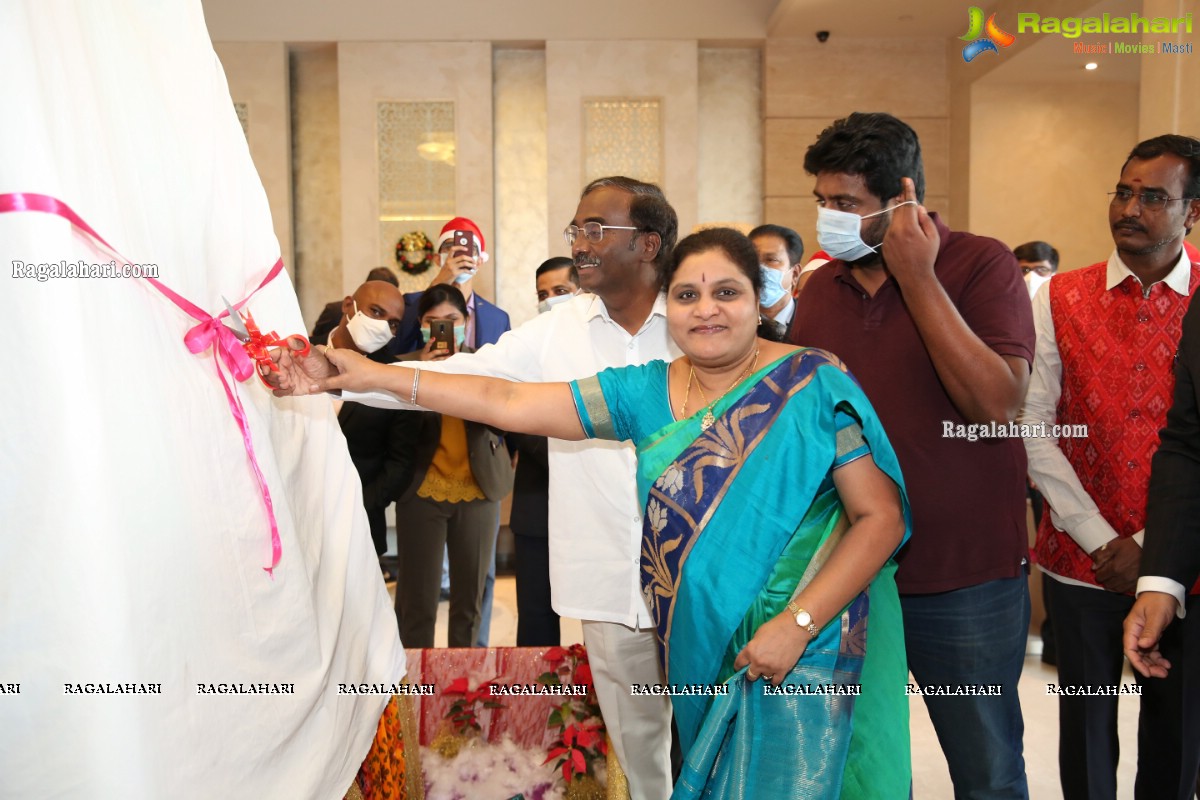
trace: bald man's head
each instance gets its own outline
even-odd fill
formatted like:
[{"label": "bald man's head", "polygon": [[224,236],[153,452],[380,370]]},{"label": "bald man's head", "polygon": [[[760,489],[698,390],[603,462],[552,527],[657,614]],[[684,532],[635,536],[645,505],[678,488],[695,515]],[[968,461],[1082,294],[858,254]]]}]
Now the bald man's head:
[{"label": "bald man's head", "polygon": [[404,312],[404,300],[398,288],[387,281],[371,280],[362,284],[352,295],[345,298],[342,305],[342,320],[329,339],[335,347],[355,349],[363,353],[372,353],[382,348],[397,331]]}]

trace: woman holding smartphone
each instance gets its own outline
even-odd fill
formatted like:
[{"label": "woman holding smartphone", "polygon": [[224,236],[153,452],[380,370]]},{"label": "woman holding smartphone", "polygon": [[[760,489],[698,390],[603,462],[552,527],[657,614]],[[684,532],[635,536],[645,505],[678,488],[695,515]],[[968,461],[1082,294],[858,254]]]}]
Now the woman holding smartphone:
[{"label": "woman holding smartphone", "polygon": [[[480,608],[485,578],[492,561],[502,498],[512,489],[513,475],[511,458],[498,431],[487,426],[447,415],[416,412],[398,412],[412,415],[411,440],[406,443],[413,453],[414,478],[397,501],[398,577],[395,606],[402,640],[407,647],[433,647],[444,548],[449,554],[450,601],[448,639],[449,647],[470,647],[475,643],[480,623]],[[452,284],[436,284],[426,289],[417,307],[425,347],[401,360],[432,360],[444,358],[461,349],[469,316],[465,296]],[[434,330],[453,329],[453,338],[433,335]]]}]

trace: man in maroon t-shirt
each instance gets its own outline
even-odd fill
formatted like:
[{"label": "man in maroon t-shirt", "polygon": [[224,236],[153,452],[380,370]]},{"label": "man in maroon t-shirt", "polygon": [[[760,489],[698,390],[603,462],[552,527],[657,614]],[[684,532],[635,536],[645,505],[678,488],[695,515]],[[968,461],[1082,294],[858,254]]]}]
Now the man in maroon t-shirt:
[{"label": "man in maroon t-shirt", "polygon": [[1025,504],[1025,455],[1020,438],[1007,428],[1017,415],[1029,378],[1035,337],[1027,292],[1012,251],[998,241],[951,230],[923,208],[924,180],[919,141],[911,127],[890,115],[855,113],[825,129],[806,153],[804,169],[816,177],[818,243],[834,260],[816,270],[798,299],[792,341],[826,349],[842,358],[870,398],[896,450],[912,504],[913,537],[897,559],[909,667],[920,687],[948,762],[956,796],[1028,797],[1022,749],[1023,723],[1017,691],[1029,622]]}]

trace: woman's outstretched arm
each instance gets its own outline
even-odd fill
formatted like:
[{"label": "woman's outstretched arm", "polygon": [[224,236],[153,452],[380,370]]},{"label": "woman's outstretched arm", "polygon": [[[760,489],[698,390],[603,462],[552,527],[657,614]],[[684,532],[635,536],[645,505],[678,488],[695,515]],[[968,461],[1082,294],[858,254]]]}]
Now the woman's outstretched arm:
[{"label": "woman's outstretched arm", "polygon": [[565,383],[517,383],[502,379],[421,371],[396,364],[379,364],[347,349],[326,350],[325,356],[339,371],[339,375],[312,379],[309,391],[335,391],[344,389],[357,392],[384,390],[433,411],[487,424],[503,430],[574,440],[585,438],[569,385]]}]

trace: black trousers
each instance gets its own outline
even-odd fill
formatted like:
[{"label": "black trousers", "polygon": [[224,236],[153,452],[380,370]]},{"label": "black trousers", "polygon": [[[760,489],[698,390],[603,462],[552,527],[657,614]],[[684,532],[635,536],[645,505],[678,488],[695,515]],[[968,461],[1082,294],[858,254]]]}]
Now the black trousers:
[{"label": "black trousers", "polygon": [[548,538],[522,535],[514,530],[517,607],[517,646],[552,646],[561,644],[559,615],[552,610],[549,571]]},{"label": "black trousers", "polygon": [[[1192,678],[1190,709],[1185,707],[1185,673],[1189,671],[1184,646],[1184,627],[1177,619],[1164,636],[1162,650],[1174,666],[1165,680],[1133,676],[1141,689],[1138,736],[1138,767],[1134,790],[1136,800],[1165,800],[1190,797],[1195,788],[1200,727],[1199,678]],[[1123,621],[1134,601],[1131,597],[1097,589],[1065,584],[1052,578],[1047,587],[1054,611],[1052,622],[1057,643],[1059,685],[1065,687],[1107,687],[1124,685],[1122,641]],[[1119,696],[1059,696],[1059,758],[1060,780],[1065,800],[1113,800],[1116,796],[1116,772],[1118,760],[1117,707]],[[1200,659],[1200,649],[1192,642],[1190,672],[1196,672]],[[1136,695],[1123,695],[1125,702],[1138,702]]]}]

